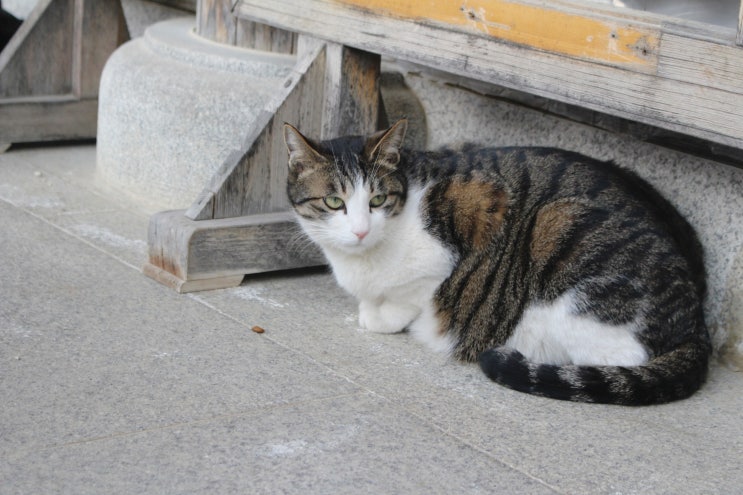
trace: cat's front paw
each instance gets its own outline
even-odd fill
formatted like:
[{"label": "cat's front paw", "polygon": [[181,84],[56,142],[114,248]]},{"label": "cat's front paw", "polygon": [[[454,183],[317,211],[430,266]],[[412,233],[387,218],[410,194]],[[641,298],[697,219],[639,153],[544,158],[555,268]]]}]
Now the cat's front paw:
[{"label": "cat's front paw", "polygon": [[420,312],[419,308],[406,304],[392,304],[386,301],[381,304],[376,304],[369,301],[362,301],[359,306],[359,322],[362,328],[369,331],[377,333],[397,333],[402,331],[406,328],[408,324],[416,318]]},{"label": "cat's front paw", "polygon": [[405,329],[405,323],[401,326],[395,322],[388,321],[383,315],[381,310],[381,306],[370,301],[362,301],[359,305],[359,323],[362,329],[377,333],[398,333]]}]

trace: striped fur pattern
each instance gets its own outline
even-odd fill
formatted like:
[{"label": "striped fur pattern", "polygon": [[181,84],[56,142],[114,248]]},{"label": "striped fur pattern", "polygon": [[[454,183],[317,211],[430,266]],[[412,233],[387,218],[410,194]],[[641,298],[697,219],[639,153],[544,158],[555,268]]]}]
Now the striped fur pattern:
[{"label": "striped fur pattern", "polygon": [[289,155],[288,194],[305,233],[323,249],[341,286],[359,298],[360,325],[372,331],[391,333],[407,329],[431,346],[464,361],[478,361],[489,378],[512,389],[557,399],[630,405],[656,404],[688,397],[705,382],[711,345],[702,310],[706,290],[702,248],[690,224],[652,187],[629,170],[572,152],[547,148],[469,148],[431,152],[405,150],[402,145],[407,124],[403,119],[387,130],[368,137],[348,137],[314,143],[288,124],[284,129]]}]

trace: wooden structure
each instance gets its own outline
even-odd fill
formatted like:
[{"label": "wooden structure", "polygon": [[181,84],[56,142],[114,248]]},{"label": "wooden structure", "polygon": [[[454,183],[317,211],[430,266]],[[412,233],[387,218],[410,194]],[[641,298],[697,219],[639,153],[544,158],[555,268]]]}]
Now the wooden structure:
[{"label": "wooden structure", "polygon": [[613,116],[705,143],[709,152],[743,164],[743,36],[736,30],[671,19],[648,13],[562,0],[428,0],[424,2],[392,0],[251,0],[201,0],[215,8],[222,6],[219,15],[200,15],[200,26],[220,26],[226,40],[238,40],[238,24],[245,21],[258,30],[262,24],[301,35],[297,44],[298,62],[277,98],[269,104],[242,151],[231,156],[194,204],[186,212],[165,212],[153,217],[150,227],[150,261],[144,272],[181,291],[237,285],[245,273],[321,263],[318,252],[296,252],[291,249],[292,224],[284,189],[287,160],[279,126],[288,120],[310,135],[323,137],[372,131],[377,127],[379,55],[384,55],[458,77],[463,81],[493,84]]},{"label": "wooden structure", "polygon": [[314,247],[297,242],[297,232],[285,193],[287,170],[282,128],[284,122],[293,122],[311,135],[329,137],[345,132],[366,133],[376,129],[378,117],[378,86],[380,57],[348,47],[305,39],[299,43],[297,64],[276,96],[261,113],[243,149],[230,155],[199,197],[187,211],[162,212],[152,217],[149,229],[149,261],[144,268],[145,274],[181,292],[200,290],[238,285],[245,274],[324,264],[322,256]]},{"label": "wooden structure", "polygon": [[129,37],[119,0],[40,0],[0,55],[0,152],[11,143],[96,137],[98,88],[103,67],[110,54]]}]

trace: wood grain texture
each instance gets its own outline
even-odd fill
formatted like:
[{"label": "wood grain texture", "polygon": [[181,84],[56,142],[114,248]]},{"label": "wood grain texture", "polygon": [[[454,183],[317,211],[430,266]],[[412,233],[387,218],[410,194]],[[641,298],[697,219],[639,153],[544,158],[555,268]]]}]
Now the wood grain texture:
[{"label": "wood grain texture", "polygon": [[235,41],[236,46],[277,53],[281,53],[292,54],[296,53],[297,41],[298,37],[296,33],[272,27],[264,24],[258,23],[243,19],[238,19],[236,24]]},{"label": "wood grain texture", "polygon": [[378,125],[380,70],[381,56],[338,44],[329,44],[327,48],[327,64],[325,84],[325,106],[323,111],[324,119],[321,138],[327,139],[343,135],[365,135],[377,130]]},{"label": "wood grain texture", "polygon": [[240,47],[270,52],[292,54],[296,52],[297,34],[263,24],[243,19],[238,19],[233,13],[234,0],[200,0],[197,6],[196,27],[197,33],[201,36],[216,42]]},{"label": "wood grain texture", "polygon": [[76,27],[73,40],[73,52],[77,63],[73,68],[73,84],[75,88],[74,94],[81,98],[97,98],[101,75],[106,62],[112,53],[121,45],[129,39],[129,34],[124,14],[119,0],[84,0],[83,8],[78,7],[75,14],[76,18]]},{"label": "wood grain texture", "polygon": [[144,270],[147,275],[181,292],[237,285],[245,274],[322,265],[326,263],[323,256],[315,246],[304,240],[292,214],[287,212],[216,220],[194,221],[187,218],[182,210],[160,212],[151,218],[148,232],[149,260]]},{"label": "wood grain texture", "polygon": [[735,94],[743,93],[743,49],[733,46],[686,38],[678,35],[664,34],[663,39],[663,48],[658,67],[658,75],[662,78],[694,85],[704,88],[712,88]]},{"label": "wood grain texture", "polygon": [[[324,39],[451,73],[507,87],[738,148],[743,148],[743,81],[738,76],[740,63],[714,65],[719,53],[730,59],[732,42],[711,32],[700,34],[698,29],[687,38],[676,25],[667,52],[664,44],[667,34],[660,22],[648,26],[658,31],[657,64],[621,66],[597,62],[535,48],[523,43],[515,43],[465,27],[428,20],[424,4],[418,4],[420,13],[415,19],[402,18],[332,0],[274,0],[268,5],[259,0],[240,0],[236,9],[237,16],[303,33],[312,33]],[[670,69],[683,56],[687,67],[691,61],[699,60],[696,73],[705,75],[705,79],[697,79],[693,72]],[[638,23],[637,18],[620,20],[615,22]],[[709,80],[720,81],[712,85],[704,85]],[[648,23],[658,18],[650,16]]]},{"label": "wood grain texture", "polygon": [[199,0],[196,13],[196,32],[201,36],[216,42],[232,45],[235,45],[237,20],[232,13],[232,4],[231,0]]},{"label": "wood grain texture", "polygon": [[78,99],[69,97],[40,97],[31,99],[7,101],[0,100],[0,142],[18,143],[18,142],[64,140],[90,138],[96,135],[98,104],[97,98]]},{"label": "wood grain texture", "polygon": [[628,67],[653,66],[659,39],[657,29],[640,23],[627,22],[625,18],[619,20],[593,15],[594,10],[561,9],[546,2],[532,3],[525,1],[501,0],[469,0],[465,2],[454,2],[450,0],[429,0],[425,2],[401,2],[397,0],[336,0],[336,2],[392,17],[410,20],[424,19],[430,23],[440,23],[474,33],[479,33],[508,42],[528,46],[536,49],[592,61]]}]

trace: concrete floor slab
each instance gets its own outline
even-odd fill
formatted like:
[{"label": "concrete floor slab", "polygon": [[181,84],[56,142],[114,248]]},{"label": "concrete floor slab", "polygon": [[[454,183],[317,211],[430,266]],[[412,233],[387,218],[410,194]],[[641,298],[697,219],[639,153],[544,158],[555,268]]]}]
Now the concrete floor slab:
[{"label": "concrete floor slab", "polygon": [[[139,271],[147,225],[147,212],[97,188],[93,146],[11,150],[0,156],[0,374],[0,484],[2,493],[511,493],[659,494],[734,493],[743,483],[740,460],[743,449],[741,375],[714,364],[707,385],[690,399],[667,405],[640,409],[567,403],[519,394],[489,382],[474,365],[460,364],[433,353],[406,334],[380,335],[358,331],[356,305],[324,269],[253,276],[236,288],[181,296],[143,276]],[[266,328],[263,335],[249,331],[254,324]],[[50,206],[54,197],[70,209]]]}]

